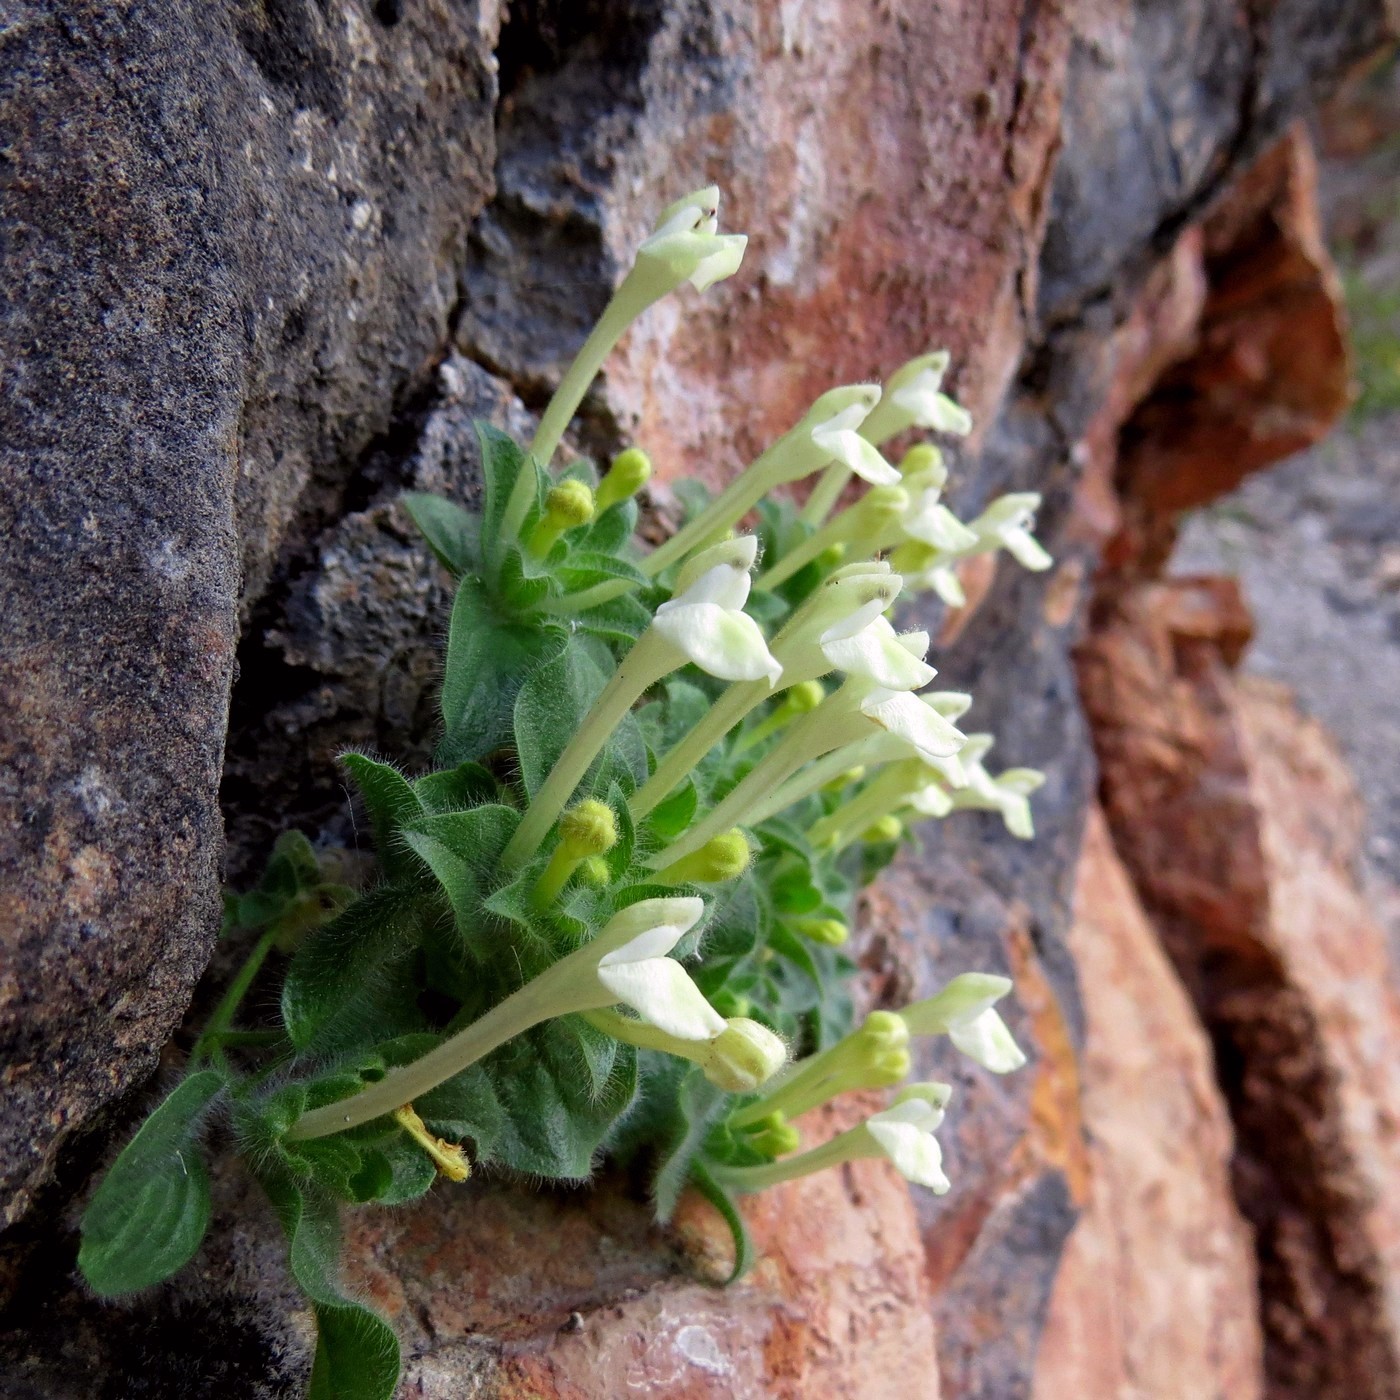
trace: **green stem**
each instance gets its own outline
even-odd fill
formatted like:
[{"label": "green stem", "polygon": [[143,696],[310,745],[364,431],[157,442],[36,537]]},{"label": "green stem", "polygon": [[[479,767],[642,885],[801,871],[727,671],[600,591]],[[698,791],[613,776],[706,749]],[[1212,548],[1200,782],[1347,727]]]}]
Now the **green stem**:
[{"label": "green stem", "polygon": [[748,822],[750,811],[765,793],[777,787],[804,763],[837,747],[851,738],[849,704],[832,697],[817,709],[801,717],[778,742],[722,801],[673,843],[647,861],[649,868],[664,869],[702,846],[714,836]]},{"label": "green stem", "polygon": [[[626,278],[608,303],[599,320],[580,349],[544,412],[528,453],[547,468],[561,439],[601,364],[633,321],[651,302],[639,296]],[[518,538],[531,503],[535,482],[527,459],[513,487],[501,523],[501,538],[507,542]]]},{"label": "green stem", "polygon": [[736,1128],[751,1126],[775,1112],[781,1112],[790,1119],[794,1115],[788,1111],[788,1105],[801,1103],[808,1107],[813,1106],[807,1101],[816,1087],[832,1079],[840,1070],[839,1052],[844,1055],[850,1052],[841,1050],[846,1041],[837,1044],[792,1065],[760,1099],[731,1115],[730,1124]]},{"label": "green stem", "polygon": [[578,592],[548,599],[540,604],[540,610],[554,616],[566,616],[575,615],[624,595],[636,586],[630,579],[609,579]]},{"label": "green stem", "polygon": [[716,1181],[732,1189],[750,1192],[773,1186],[870,1154],[861,1150],[860,1135],[870,1136],[861,1127],[840,1134],[825,1144],[801,1154],[764,1165],[737,1167],[712,1165],[710,1169]]},{"label": "green stem", "polygon": [[857,838],[882,816],[905,804],[909,783],[904,773],[895,768],[881,772],[871,783],[848,802],[814,824],[808,834],[814,847],[836,842],[848,836]]},{"label": "green stem", "polygon": [[853,475],[852,469],[839,461],[832,461],[828,466],[809,495],[799,517],[806,523],[815,526],[821,525],[828,515]]},{"label": "green stem", "polygon": [[742,681],[733,684],[725,690],[691,731],[678,741],[659,763],[654,773],[629,800],[628,805],[635,819],[640,820],[652,811],[698,764],[721,739],[755,707],[772,693],[765,681],[748,682]]},{"label": "green stem", "polygon": [[237,975],[216,1008],[206,1027],[193,1048],[190,1062],[192,1067],[208,1054],[214,1041],[230,1028],[233,1018],[275,943],[275,934],[270,930],[262,935],[245,960]]},{"label": "green stem", "polygon": [[572,854],[562,841],[554,851],[548,864],[530,894],[530,906],[539,912],[548,908],[560,894],[584,857]]},{"label": "green stem", "polygon": [[772,484],[767,470],[781,445],[781,441],[758,458],[694,519],[642,560],[638,567],[649,577],[654,577],[689,553],[712,542],[750,510],[766,493]]},{"label": "green stem", "polygon": [[623,717],[647,688],[679,665],[677,653],[657,634],[648,630],[625,657],[537,793],[501,858],[506,868],[517,868],[533,857],[593,761]]},{"label": "green stem", "polygon": [[578,963],[593,950],[586,946],[552,966],[449,1040],[412,1063],[390,1069],[383,1078],[349,1097],[303,1114],[288,1132],[288,1139],[301,1140],[323,1137],[384,1116],[409,1103],[471,1066],[511,1039],[543,1021],[562,1015],[596,1009],[612,1003],[594,977],[581,977]]}]

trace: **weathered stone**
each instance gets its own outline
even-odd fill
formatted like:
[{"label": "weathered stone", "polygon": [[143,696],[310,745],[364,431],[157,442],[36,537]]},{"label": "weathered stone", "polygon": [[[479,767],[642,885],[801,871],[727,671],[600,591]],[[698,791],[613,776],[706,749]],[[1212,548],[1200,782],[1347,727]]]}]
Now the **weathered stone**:
[{"label": "weathered stone", "polygon": [[0,678],[0,830],[5,968],[0,988],[0,1054],[7,1068],[0,1118],[0,1209],[12,1220],[53,1165],[58,1144],[150,1071],[208,956],[217,921],[221,839],[216,794],[240,595],[251,600],[308,515],[336,512],[348,461],[389,424],[393,408],[445,342],[467,223],[490,189],[495,7],[414,4],[393,24],[355,3],[100,5],[10,5],[0,46],[7,189],[4,208],[3,584],[7,633]]},{"label": "weathered stone", "polygon": [[1117,846],[1215,1042],[1218,1070],[1236,1124],[1235,1191],[1257,1235],[1270,1394],[1388,1396],[1400,1393],[1400,1337],[1395,1300],[1398,1213],[1392,1183],[1400,1156],[1400,995],[1386,940],[1354,884],[1359,805],[1330,741],[1272,688],[1257,680],[1236,684],[1229,671],[1242,646],[1238,596],[1218,581],[1174,580],[1125,592],[1081,656],[1085,698],[1094,719],[1105,807]]},{"label": "weathered stone", "polygon": [[1081,978],[1087,1030],[1081,1065],[1084,1125],[1088,1143],[1088,1200],[1065,1249],[1037,1359],[1034,1395],[1040,1400],[1076,1395],[1102,1400],[1174,1396],[1218,1396],[1244,1400],[1263,1394],[1262,1346],[1252,1240],[1235,1204],[1229,1173],[1233,1139],[1226,1107],[1215,1081],[1211,1048],[1142,908],[1100,815],[1088,821],[1076,888],[1076,916],[1068,938]]}]

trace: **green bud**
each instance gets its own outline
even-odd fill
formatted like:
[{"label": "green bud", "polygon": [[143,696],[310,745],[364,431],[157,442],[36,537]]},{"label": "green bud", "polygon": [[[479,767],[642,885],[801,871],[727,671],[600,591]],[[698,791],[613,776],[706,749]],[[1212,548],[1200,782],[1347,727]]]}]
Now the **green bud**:
[{"label": "green bud", "polygon": [[584,882],[596,888],[605,888],[611,881],[611,872],[607,862],[599,854],[585,858],[579,865],[577,874]]},{"label": "green bud", "polygon": [[810,680],[795,685],[788,690],[783,701],[783,706],[794,715],[810,712],[818,707],[826,696],[826,691],[820,681]]},{"label": "green bud", "polygon": [[747,869],[751,858],[751,851],[743,832],[735,828],[727,832],[712,838],[697,850],[679,859],[658,873],[656,879],[663,883],[720,883],[737,878]]},{"label": "green bud", "polygon": [[775,1112],[760,1120],[748,1139],[749,1144],[769,1157],[780,1157],[794,1151],[800,1146],[801,1140],[798,1130],[789,1123],[781,1112]]},{"label": "green bud", "polygon": [[897,468],[904,477],[939,467],[943,464],[943,454],[937,446],[927,443],[919,443],[909,448]]},{"label": "green bud", "polygon": [[860,525],[863,530],[877,536],[901,519],[910,507],[910,496],[901,486],[873,486],[867,493],[860,505]]},{"label": "green bud", "polygon": [[858,1040],[862,1047],[871,1047],[879,1049],[906,1048],[910,1040],[910,1030],[904,1018],[900,1013],[878,1010],[869,1013],[861,1027],[855,1032],[853,1038]]},{"label": "green bud", "polygon": [[617,455],[600,483],[595,500],[596,511],[600,514],[612,506],[630,498],[650,479],[653,470],[651,460],[645,452],[635,446],[627,449]]},{"label": "green bud", "polygon": [[861,780],[866,775],[866,769],[864,765],[858,765],[839,774],[828,783],[824,785],[823,790],[832,793],[839,793],[848,786]]},{"label": "green bud", "polygon": [[883,817],[862,834],[862,840],[868,843],[878,843],[896,841],[902,836],[904,829],[903,823],[898,817],[891,814]]},{"label": "green bud", "polygon": [[843,542],[836,542],[829,546],[816,556],[813,562],[819,571],[824,574],[839,567],[844,559],[847,552],[847,544]]},{"label": "green bud", "polygon": [[746,996],[722,988],[712,995],[711,1000],[716,1011],[727,1019],[747,1017],[753,1008],[751,1000]]},{"label": "green bud", "polygon": [[787,1050],[783,1041],[767,1027],[747,1018],[731,1018],[724,1032],[708,1044],[702,1070],[709,1082],[729,1092],[752,1093],[781,1068],[787,1058]]},{"label": "green bud", "polygon": [[813,942],[830,947],[840,947],[849,940],[849,930],[846,924],[835,918],[793,920],[792,926],[799,934]]},{"label": "green bud", "polygon": [[602,802],[590,798],[562,814],[559,820],[560,844],[574,860],[603,855],[615,845],[618,838],[616,819],[612,809]]},{"label": "green bud", "polygon": [[531,533],[527,546],[531,554],[540,559],[545,558],[564,531],[588,523],[594,517],[595,507],[593,492],[587,484],[575,479],[566,479],[551,488],[547,494],[543,513]]}]

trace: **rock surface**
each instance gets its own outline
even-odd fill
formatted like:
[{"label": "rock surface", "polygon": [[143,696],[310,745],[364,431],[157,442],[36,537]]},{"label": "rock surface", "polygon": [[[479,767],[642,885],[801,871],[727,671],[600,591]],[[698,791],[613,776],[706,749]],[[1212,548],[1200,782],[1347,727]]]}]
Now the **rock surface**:
[{"label": "rock surface", "polygon": [[1085,699],[1093,718],[1105,807],[1114,841],[1214,1041],[1217,1066],[1236,1126],[1235,1193],[1256,1234],[1264,1309],[1269,1394],[1390,1396],[1400,1392],[1394,1288],[1397,1201],[1392,1188],[1400,1146],[1400,996],[1386,938],[1354,883],[1360,830],[1355,792],[1329,740],[1276,690],[1231,676],[1249,632],[1236,590],[1220,580],[1182,580],[1138,586],[1118,599],[1113,616],[1081,651]]},{"label": "rock surface", "polygon": [[[754,232],[748,277],[655,311],[620,350],[579,426],[580,442],[606,449],[637,428],[668,476],[725,475],[830,382],[876,374],[934,343],[950,346],[981,431],[955,465],[954,507],[966,513],[1005,488],[1045,492],[1042,532],[1061,562],[1048,577],[999,570],[938,659],[945,683],[972,689],[1003,761],[1046,768],[1032,846],[976,815],[942,827],[873,894],[862,955],[871,999],[902,997],[973,965],[1018,977],[1014,1027],[1034,1056],[1028,1073],[1001,1082],[961,1069],[959,1115],[947,1137],[956,1193],[919,1211],[883,1172],[861,1168],[754,1207],[772,1263],[728,1295],[703,1288],[705,1232],[660,1241],[627,1183],[544,1197],[502,1184],[376,1220],[357,1231],[358,1276],[398,1321],[412,1352],[409,1395],[611,1395],[630,1376],[677,1394],[912,1394],[997,1400],[1031,1394],[1040,1339],[1066,1238],[1130,1167],[1085,1147],[1079,1104],[1086,1019],[1069,916],[1094,764],[1070,650],[1083,631],[1099,549],[1125,518],[1112,491],[1120,426],[1200,341],[1201,312],[1227,320],[1231,237],[1212,240],[1202,213],[1301,108],[1382,36],[1380,0],[1282,0],[1265,11],[1230,0],[1004,0],[931,13],[925,4],[747,6],[732,0],[520,3],[504,22],[494,4],[230,1],[205,6],[25,7],[0,37],[9,125],[44,137],[21,143],[4,277],[31,299],[7,320],[7,585],[27,599],[3,681],[3,797],[21,817],[54,802],[46,865],[29,822],[0,829],[0,857],[23,875],[4,1030],[34,1069],[6,1089],[0,1158],[18,1215],[68,1132],[91,1125],[146,1073],[208,953],[216,915],[217,773],[236,627],[242,622],[223,793],[235,874],[286,824],[353,841],[353,821],[329,758],[347,742],[420,753],[446,587],[392,504],[403,486],[474,490],[473,413],[519,429],[568,358],[654,210],[686,185],[721,180],[726,224]],[[101,1152],[68,1150],[54,1196],[12,1240],[27,1283],[0,1353],[20,1397],[278,1394],[305,1372],[305,1320],[282,1280],[273,1226],[228,1178],[212,1242],[176,1285],[118,1310],[95,1305],[72,1285],[69,1195]],[[1247,205],[1322,323],[1327,270],[1307,240],[1299,178]],[[1204,1110],[1197,1189],[1222,1221],[1215,1107]],[[1248,1384],[1244,1325],[1221,1333],[1218,1380]],[[62,980],[102,989],[84,1018],[34,992]],[[69,171],[85,198],[16,201]],[[1249,413],[1274,380],[1251,372],[1231,411]],[[83,536],[91,496],[112,536]],[[1379,1217],[1364,1216],[1358,1236],[1378,1258]],[[1163,1259],[1187,1254],[1190,1235],[1159,1240]],[[87,783],[78,760],[130,786]],[[121,702],[95,727],[103,685]],[[64,286],[66,317],[39,324]],[[1164,1123],[1141,1129],[1167,1158]],[[1365,1329],[1324,1339],[1340,1355]],[[1373,1287],[1356,1316],[1379,1318]]]},{"label": "rock surface", "polygon": [[1087,1145],[1088,1201],[1068,1242],[1057,1277],[1036,1365],[1034,1397],[1049,1400],[1075,1395],[1105,1400],[1163,1400],[1168,1396],[1249,1399],[1263,1394],[1262,1343],[1252,1238],[1235,1204],[1229,1176],[1233,1139],[1227,1108],[1216,1083],[1211,1047],[1142,907],[1100,814],[1087,823],[1069,942],[1080,972],[1087,1027],[1081,1066],[1083,1116]]}]

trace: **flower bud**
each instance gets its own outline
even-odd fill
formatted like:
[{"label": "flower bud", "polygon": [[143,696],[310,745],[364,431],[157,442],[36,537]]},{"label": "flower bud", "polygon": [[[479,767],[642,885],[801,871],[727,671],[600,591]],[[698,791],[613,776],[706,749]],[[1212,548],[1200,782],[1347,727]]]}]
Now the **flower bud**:
[{"label": "flower bud", "polygon": [[864,832],[861,838],[864,842],[872,844],[899,840],[904,830],[903,824],[897,816],[890,814],[883,817]]},{"label": "flower bud", "polygon": [[840,947],[849,940],[849,930],[846,924],[835,918],[810,918],[793,921],[792,926],[796,932],[813,942],[830,947]]},{"label": "flower bud", "polygon": [[944,466],[943,454],[937,446],[927,443],[918,443],[909,448],[898,465],[898,469],[903,477],[908,477],[926,472],[934,472]]},{"label": "flower bud", "polygon": [[800,1145],[801,1139],[798,1130],[787,1122],[785,1115],[776,1111],[754,1124],[755,1130],[746,1138],[750,1146],[770,1157],[780,1157],[796,1150]]},{"label": "flower bud", "polygon": [[564,531],[587,523],[593,519],[595,506],[593,492],[586,483],[575,479],[566,479],[551,488],[546,496],[544,510],[532,532],[528,544],[529,551],[537,558],[545,558]]},{"label": "flower bud", "polygon": [[595,509],[599,514],[613,506],[632,497],[651,477],[653,468],[649,456],[636,446],[627,449],[617,455],[599,485],[595,499]]},{"label": "flower bud", "polygon": [[595,888],[604,888],[611,882],[611,871],[603,857],[595,855],[585,858],[578,868],[578,875],[587,884]]},{"label": "flower bud", "polygon": [[784,707],[794,714],[806,713],[816,709],[825,697],[825,689],[819,681],[812,680],[800,683],[792,687],[787,691],[783,701]]},{"label": "flower bud", "polygon": [[574,860],[603,855],[615,845],[618,837],[615,815],[610,807],[600,801],[589,799],[562,814],[559,821],[560,843]]},{"label": "flower bud", "polygon": [[659,873],[656,878],[661,883],[721,883],[737,878],[747,869],[751,858],[751,851],[743,832],[736,828],[711,839],[697,850],[679,859]]},{"label": "flower bud", "polygon": [[787,1060],[787,1050],[783,1041],[768,1028],[748,1018],[737,1017],[729,1020],[726,1029],[708,1044],[702,1070],[710,1082],[729,1092],[742,1093],[753,1092],[779,1070]]}]

